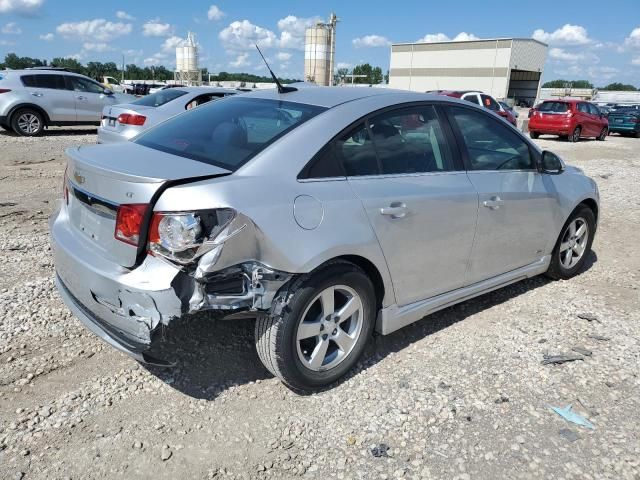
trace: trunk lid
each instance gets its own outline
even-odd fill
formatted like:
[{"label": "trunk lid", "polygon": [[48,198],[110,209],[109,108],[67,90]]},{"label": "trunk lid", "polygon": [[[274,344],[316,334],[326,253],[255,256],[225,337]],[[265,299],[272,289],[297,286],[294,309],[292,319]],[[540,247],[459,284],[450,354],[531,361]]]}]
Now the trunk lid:
[{"label": "trunk lid", "polygon": [[[102,128],[114,132],[119,132],[127,128],[131,128],[133,125],[128,125],[120,124],[117,120],[121,114],[133,114],[142,115],[148,117],[148,113],[153,110],[153,107],[142,106],[130,104],[121,104],[117,105],[104,107],[102,115],[101,124]],[[145,125],[137,127],[142,131],[147,128],[147,121]]]},{"label": "trunk lid", "polygon": [[[118,205],[124,204],[151,204],[158,192],[172,182],[227,175],[229,171],[210,165],[130,143],[76,147],[67,150],[68,162],[66,179],[69,190],[69,202],[67,208],[70,227],[85,238],[100,256],[126,267],[132,267],[136,262],[139,248],[114,238]],[[141,245],[146,242],[141,238]]]}]

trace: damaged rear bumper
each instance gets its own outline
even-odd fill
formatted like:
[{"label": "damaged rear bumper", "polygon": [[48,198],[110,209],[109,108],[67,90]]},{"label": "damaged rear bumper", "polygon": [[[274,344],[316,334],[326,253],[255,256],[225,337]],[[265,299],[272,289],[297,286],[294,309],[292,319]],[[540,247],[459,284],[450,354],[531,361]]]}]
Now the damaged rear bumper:
[{"label": "damaged rear bumper", "polygon": [[78,319],[91,331],[110,345],[142,362],[164,365],[170,364],[156,353],[165,336],[169,325],[179,319],[198,312],[212,310],[220,313],[220,317],[244,315],[255,316],[270,309],[273,300],[280,288],[291,278],[290,274],[274,271],[257,262],[246,262],[219,270],[199,274],[153,256],[147,256],[142,264],[133,270],[127,269],[104,258],[90,241],[70,226],[63,210],[50,219],[51,242],[56,266],[56,285],[63,301]]}]

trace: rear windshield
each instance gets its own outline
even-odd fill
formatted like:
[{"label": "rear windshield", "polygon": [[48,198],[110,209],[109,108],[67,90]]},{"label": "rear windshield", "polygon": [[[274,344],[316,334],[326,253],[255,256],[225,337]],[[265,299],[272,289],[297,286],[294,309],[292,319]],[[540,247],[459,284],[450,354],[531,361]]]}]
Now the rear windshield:
[{"label": "rear windshield", "polygon": [[326,109],[322,107],[276,100],[245,98],[237,96],[223,99],[189,111],[163,123],[138,137],[135,143],[154,149],[213,165],[229,170],[234,171],[274,141]]},{"label": "rear windshield", "polygon": [[564,102],[544,102],[536,109],[541,112],[560,113],[564,113],[568,112],[569,108],[569,104]]},{"label": "rear windshield", "polygon": [[163,105],[169,102],[186,94],[187,92],[182,90],[176,89],[165,89],[167,90],[162,90],[150,95],[141,98],[131,103],[137,105],[152,107],[158,107]]}]

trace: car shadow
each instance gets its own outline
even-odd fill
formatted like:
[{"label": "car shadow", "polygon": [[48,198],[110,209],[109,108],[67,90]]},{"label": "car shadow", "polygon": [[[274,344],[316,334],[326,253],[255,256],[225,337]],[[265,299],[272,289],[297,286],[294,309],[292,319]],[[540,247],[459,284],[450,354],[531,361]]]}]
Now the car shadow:
[{"label": "car shadow", "polygon": [[[87,127],[85,128],[53,128],[47,129],[40,135],[44,137],[49,136],[70,136],[93,135],[97,135],[97,127]],[[15,137],[20,137],[14,131],[8,130],[0,129],[0,136]]]},{"label": "car shadow", "polygon": [[[222,320],[209,313],[202,313],[173,325],[167,330],[162,349],[162,357],[176,359],[176,367],[166,368],[143,365],[149,372],[180,392],[194,398],[212,400],[231,387],[274,377],[262,365],[256,353],[254,342],[254,319]],[[322,390],[330,390],[382,361],[391,354],[398,352],[430,335],[434,334],[487,309],[494,307],[552,282],[549,278],[541,275],[505,287],[434,313],[415,323],[386,336],[375,335],[367,345],[363,357],[350,372],[338,381]],[[591,252],[580,275],[589,270],[597,261],[597,253]],[[301,395],[313,394],[317,392],[295,392]]]}]

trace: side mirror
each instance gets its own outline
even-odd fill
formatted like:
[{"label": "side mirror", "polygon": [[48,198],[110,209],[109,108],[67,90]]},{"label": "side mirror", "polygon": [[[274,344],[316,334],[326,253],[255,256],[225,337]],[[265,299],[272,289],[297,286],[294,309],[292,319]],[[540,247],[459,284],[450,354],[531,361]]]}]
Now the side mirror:
[{"label": "side mirror", "polygon": [[541,172],[548,174],[559,174],[563,172],[565,167],[561,159],[557,155],[550,151],[545,150],[542,154],[541,163]]},{"label": "side mirror", "polygon": [[103,91],[103,94],[109,96],[114,95],[114,92],[111,90],[107,88],[106,87]]}]

